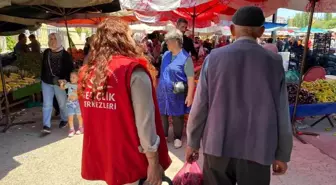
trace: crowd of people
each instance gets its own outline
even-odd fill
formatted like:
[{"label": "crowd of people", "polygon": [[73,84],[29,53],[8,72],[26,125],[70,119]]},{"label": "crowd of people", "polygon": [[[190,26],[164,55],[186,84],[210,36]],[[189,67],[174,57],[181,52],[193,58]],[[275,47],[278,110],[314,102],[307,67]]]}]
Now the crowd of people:
[{"label": "crowd of people", "polygon": [[35,53],[41,53],[41,46],[39,42],[37,40],[34,34],[31,34],[29,37],[30,42],[31,43],[27,44],[27,38],[25,34],[21,33],[18,37],[18,42],[15,46],[14,49],[14,53],[16,54],[32,52]]},{"label": "crowd of people", "polygon": [[[256,42],[263,35],[265,18],[261,9],[257,7],[249,6],[240,9],[233,15],[231,28],[232,38],[223,36],[216,43],[207,39],[203,41],[197,37],[192,39],[186,36],[188,22],[184,19],[179,19],[175,28],[164,35],[158,34],[149,36],[143,33],[133,33],[128,24],[117,18],[107,18],[98,25],[96,34],[88,39],[84,50],[86,55],[84,64],[78,72],[74,70],[71,55],[63,48],[60,35],[53,33],[49,35],[49,49],[44,51],[42,65],[43,121],[43,133],[51,134],[51,119],[54,95],[56,97],[60,110],[60,129],[69,125],[69,137],[84,133],[82,164],[82,177],[88,180],[102,180],[111,185],[136,185],[145,180],[150,185],[160,185],[164,172],[172,162],[169,156],[167,144],[171,117],[174,137],[173,146],[181,149],[184,126],[184,115],[188,113],[186,161],[192,163],[198,159],[201,140],[204,154],[204,167],[203,172],[205,185],[225,184],[230,185],[270,185],[270,169],[273,165],[273,175],[281,175],[286,172],[292,149],[292,133],[289,118],[289,112],[282,57],[276,53],[286,48],[270,41],[263,47]],[[26,45],[26,37],[20,36],[16,51],[36,51],[37,45],[31,36],[31,46]],[[206,56],[195,93],[195,82],[194,61]],[[77,131],[73,122],[75,115],[80,122]]]},{"label": "crowd of people", "polygon": [[[277,52],[290,52],[294,50],[299,50],[304,48],[304,38],[296,37],[288,37],[282,38],[278,37],[275,42],[274,42],[273,38],[259,39],[258,40],[260,45],[265,45],[270,49],[272,48],[273,52],[276,49]],[[312,40],[308,40],[308,48],[311,49],[313,45]],[[274,48],[275,45],[276,48]]]}]

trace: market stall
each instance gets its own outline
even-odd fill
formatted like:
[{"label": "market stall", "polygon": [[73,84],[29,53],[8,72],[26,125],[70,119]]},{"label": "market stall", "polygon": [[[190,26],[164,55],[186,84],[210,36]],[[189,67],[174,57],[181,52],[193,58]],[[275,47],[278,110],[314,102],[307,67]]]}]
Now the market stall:
[{"label": "market stall", "polygon": [[290,112],[292,116],[293,111],[296,98],[297,91],[299,90],[299,97],[296,115],[296,117],[323,116],[310,126],[314,126],[323,120],[327,118],[332,128],[334,125],[329,117],[331,114],[336,113],[336,80],[329,80],[325,79],[325,74],[317,72],[325,69],[319,68],[316,67],[310,70],[310,77],[306,77],[302,83],[300,90],[298,84],[292,84],[294,83],[287,84],[288,93],[288,97],[290,105]]},{"label": "market stall", "polygon": [[[40,93],[41,91],[41,85],[40,81],[26,71],[17,69],[13,69],[8,67],[4,69],[1,64],[1,58],[0,60],[0,71],[1,75],[0,88],[0,118],[1,120],[5,119],[5,121],[2,125],[1,123],[0,126],[4,126],[3,132],[6,132],[11,126],[25,124],[34,123],[34,121],[15,122],[15,117],[23,113],[24,113],[24,109],[18,112],[11,113],[10,110],[11,107],[24,103],[32,99],[35,99],[35,94]],[[1,114],[4,109],[5,111],[5,115]]]},{"label": "market stall", "polygon": [[[13,23],[17,23],[23,19],[36,22],[37,21],[45,22],[49,20],[64,20],[65,22],[67,33],[68,39],[70,37],[67,25],[67,19],[77,13],[88,14],[101,13],[105,13],[114,12],[120,10],[120,6],[119,1],[105,0],[94,1],[90,0],[84,0],[80,2],[76,3],[68,1],[57,2],[55,1],[33,1],[17,0],[15,1],[7,0],[0,3],[0,15],[7,16],[12,17]],[[2,63],[0,57],[0,67],[1,79],[2,83],[3,101],[6,107],[5,116],[1,117],[5,119],[4,124],[0,125],[1,126],[5,126],[3,133],[10,127],[14,125],[21,124],[25,124],[28,122],[13,123],[12,115],[9,109],[10,106],[9,101],[10,94],[14,99],[20,97],[26,96],[28,92],[34,93],[36,91],[40,92],[39,82],[35,82],[31,84],[27,84],[23,87],[19,86],[11,87],[9,83],[12,85],[20,83],[24,83],[26,79],[22,76],[16,79],[19,81],[11,82],[7,82],[6,77],[3,70]],[[0,21],[3,21],[3,17],[0,16]],[[70,39],[69,39],[69,44],[71,47]],[[73,50],[70,50],[71,55]],[[9,75],[7,78],[11,78]]]},{"label": "market stall", "polygon": [[[40,82],[23,70],[20,70],[16,67],[7,67],[3,68],[2,64],[4,64],[0,55],[0,117],[0,121],[5,121],[0,126],[4,126],[3,132],[5,132],[10,126],[18,124],[23,124],[34,123],[34,121],[17,122],[13,123],[18,115],[21,115],[25,111],[14,112],[16,113],[10,113],[10,108],[19,104],[21,104],[31,99],[30,97],[33,97],[35,93],[39,93],[41,91]],[[32,20],[26,20],[22,18],[18,19],[8,16],[1,15],[0,18],[7,18],[7,21],[0,21],[0,35],[7,35],[18,34],[23,30],[27,30],[27,29],[32,31],[38,29],[41,25]],[[34,67],[33,63],[30,63],[29,66]],[[20,23],[15,23],[14,19]],[[5,114],[2,114],[4,110]]]}]

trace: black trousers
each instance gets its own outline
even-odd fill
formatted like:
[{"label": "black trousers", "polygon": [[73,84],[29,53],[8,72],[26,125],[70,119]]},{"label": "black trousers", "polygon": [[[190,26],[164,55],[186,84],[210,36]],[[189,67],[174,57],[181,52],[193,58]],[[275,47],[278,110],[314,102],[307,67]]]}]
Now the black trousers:
[{"label": "black trousers", "polygon": [[240,159],[231,158],[223,157],[218,157],[210,155],[204,154],[204,164],[203,169],[204,181],[204,185],[237,185],[235,184],[242,185],[270,185],[270,166],[264,165],[254,162],[246,160]]},{"label": "black trousers", "polygon": [[[173,123],[174,139],[174,140],[177,139],[181,140],[183,132],[184,126],[184,115],[180,116],[172,116]],[[161,115],[161,117],[163,124],[164,129],[165,137],[168,137],[169,126],[169,122],[168,120],[169,116],[165,115]]]}]

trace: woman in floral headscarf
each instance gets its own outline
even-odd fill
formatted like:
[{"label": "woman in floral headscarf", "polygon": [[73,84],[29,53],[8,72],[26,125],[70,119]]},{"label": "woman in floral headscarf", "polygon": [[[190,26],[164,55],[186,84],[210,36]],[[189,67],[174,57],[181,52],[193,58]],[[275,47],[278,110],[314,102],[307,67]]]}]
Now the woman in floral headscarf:
[{"label": "woman in floral headscarf", "polygon": [[[147,35],[144,33],[134,33],[133,36],[133,38],[135,42],[141,51],[139,52],[141,53],[145,56],[143,57],[147,60],[142,60],[142,65],[144,65],[148,70],[149,71],[153,81],[154,87],[156,87],[157,80],[156,77],[158,73],[158,72],[154,66],[153,65],[153,64],[155,61],[154,57],[151,54],[147,45]],[[147,61],[149,62],[146,62]]]},{"label": "woman in floral headscarf", "polygon": [[66,102],[67,99],[66,92],[59,87],[58,80],[65,80],[70,81],[70,74],[74,69],[71,55],[63,48],[62,43],[61,37],[56,33],[51,33],[49,36],[49,40],[48,42],[49,48],[44,51],[43,56],[41,74],[43,101],[43,128],[42,132],[47,134],[51,133],[51,118],[53,106],[53,99],[55,95],[59,105],[61,118],[59,128],[63,128],[67,125]]}]

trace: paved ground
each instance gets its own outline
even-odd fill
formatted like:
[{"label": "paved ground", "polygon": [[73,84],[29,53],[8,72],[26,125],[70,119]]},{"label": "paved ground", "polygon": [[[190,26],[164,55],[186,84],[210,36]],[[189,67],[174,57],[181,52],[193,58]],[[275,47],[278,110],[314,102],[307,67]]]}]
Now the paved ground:
[{"label": "paved ground", "polygon": [[[309,136],[302,136],[302,140],[303,139],[307,142],[320,149],[322,153],[323,153],[331,157],[336,160],[336,128],[332,128],[330,124],[327,119],[325,119],[315,126],[311,128],[304,129],[301,131],[307,131],[317,133],[321,135],[317,137]],[[302,123],[305,123],[309,125],[311,124],[319,118],[310,119],[308,118]],[[336,124],[336,121],[333,119],[331,119],[332,123]]]},{"label": "paved ground", "polygon": [[[71,139],[66,138],[67,130],[56,129],[57,125],[55,121],[54,125],[55,129],[51,135],[43,138],[39,138],[40,122],[33,125],[17,126],[12,128],[6,133],[0,133],[0,185],[104,185],[104,182],[91,182],[83,180],[80,175],[81,148],[82,142],[82,136],[77,136]],[[336,185],[336,161],[328,156],[323,154],[317,149],[311,145],[304,145],[295,140],[292,161],[289,165],[289,170],[286,175],[279,177],[272,177],[272,185]],[[173,165],[167,170],[167,175],[172,178],[183,165],[183,149],[176,150],[172,148],[171,143],[169,143]],[[35,119],[40,120],[39,115],[35,115]],[[30,114],[22,119],[27,120]],[[199,162],[202,163],[202,158]]]}]

